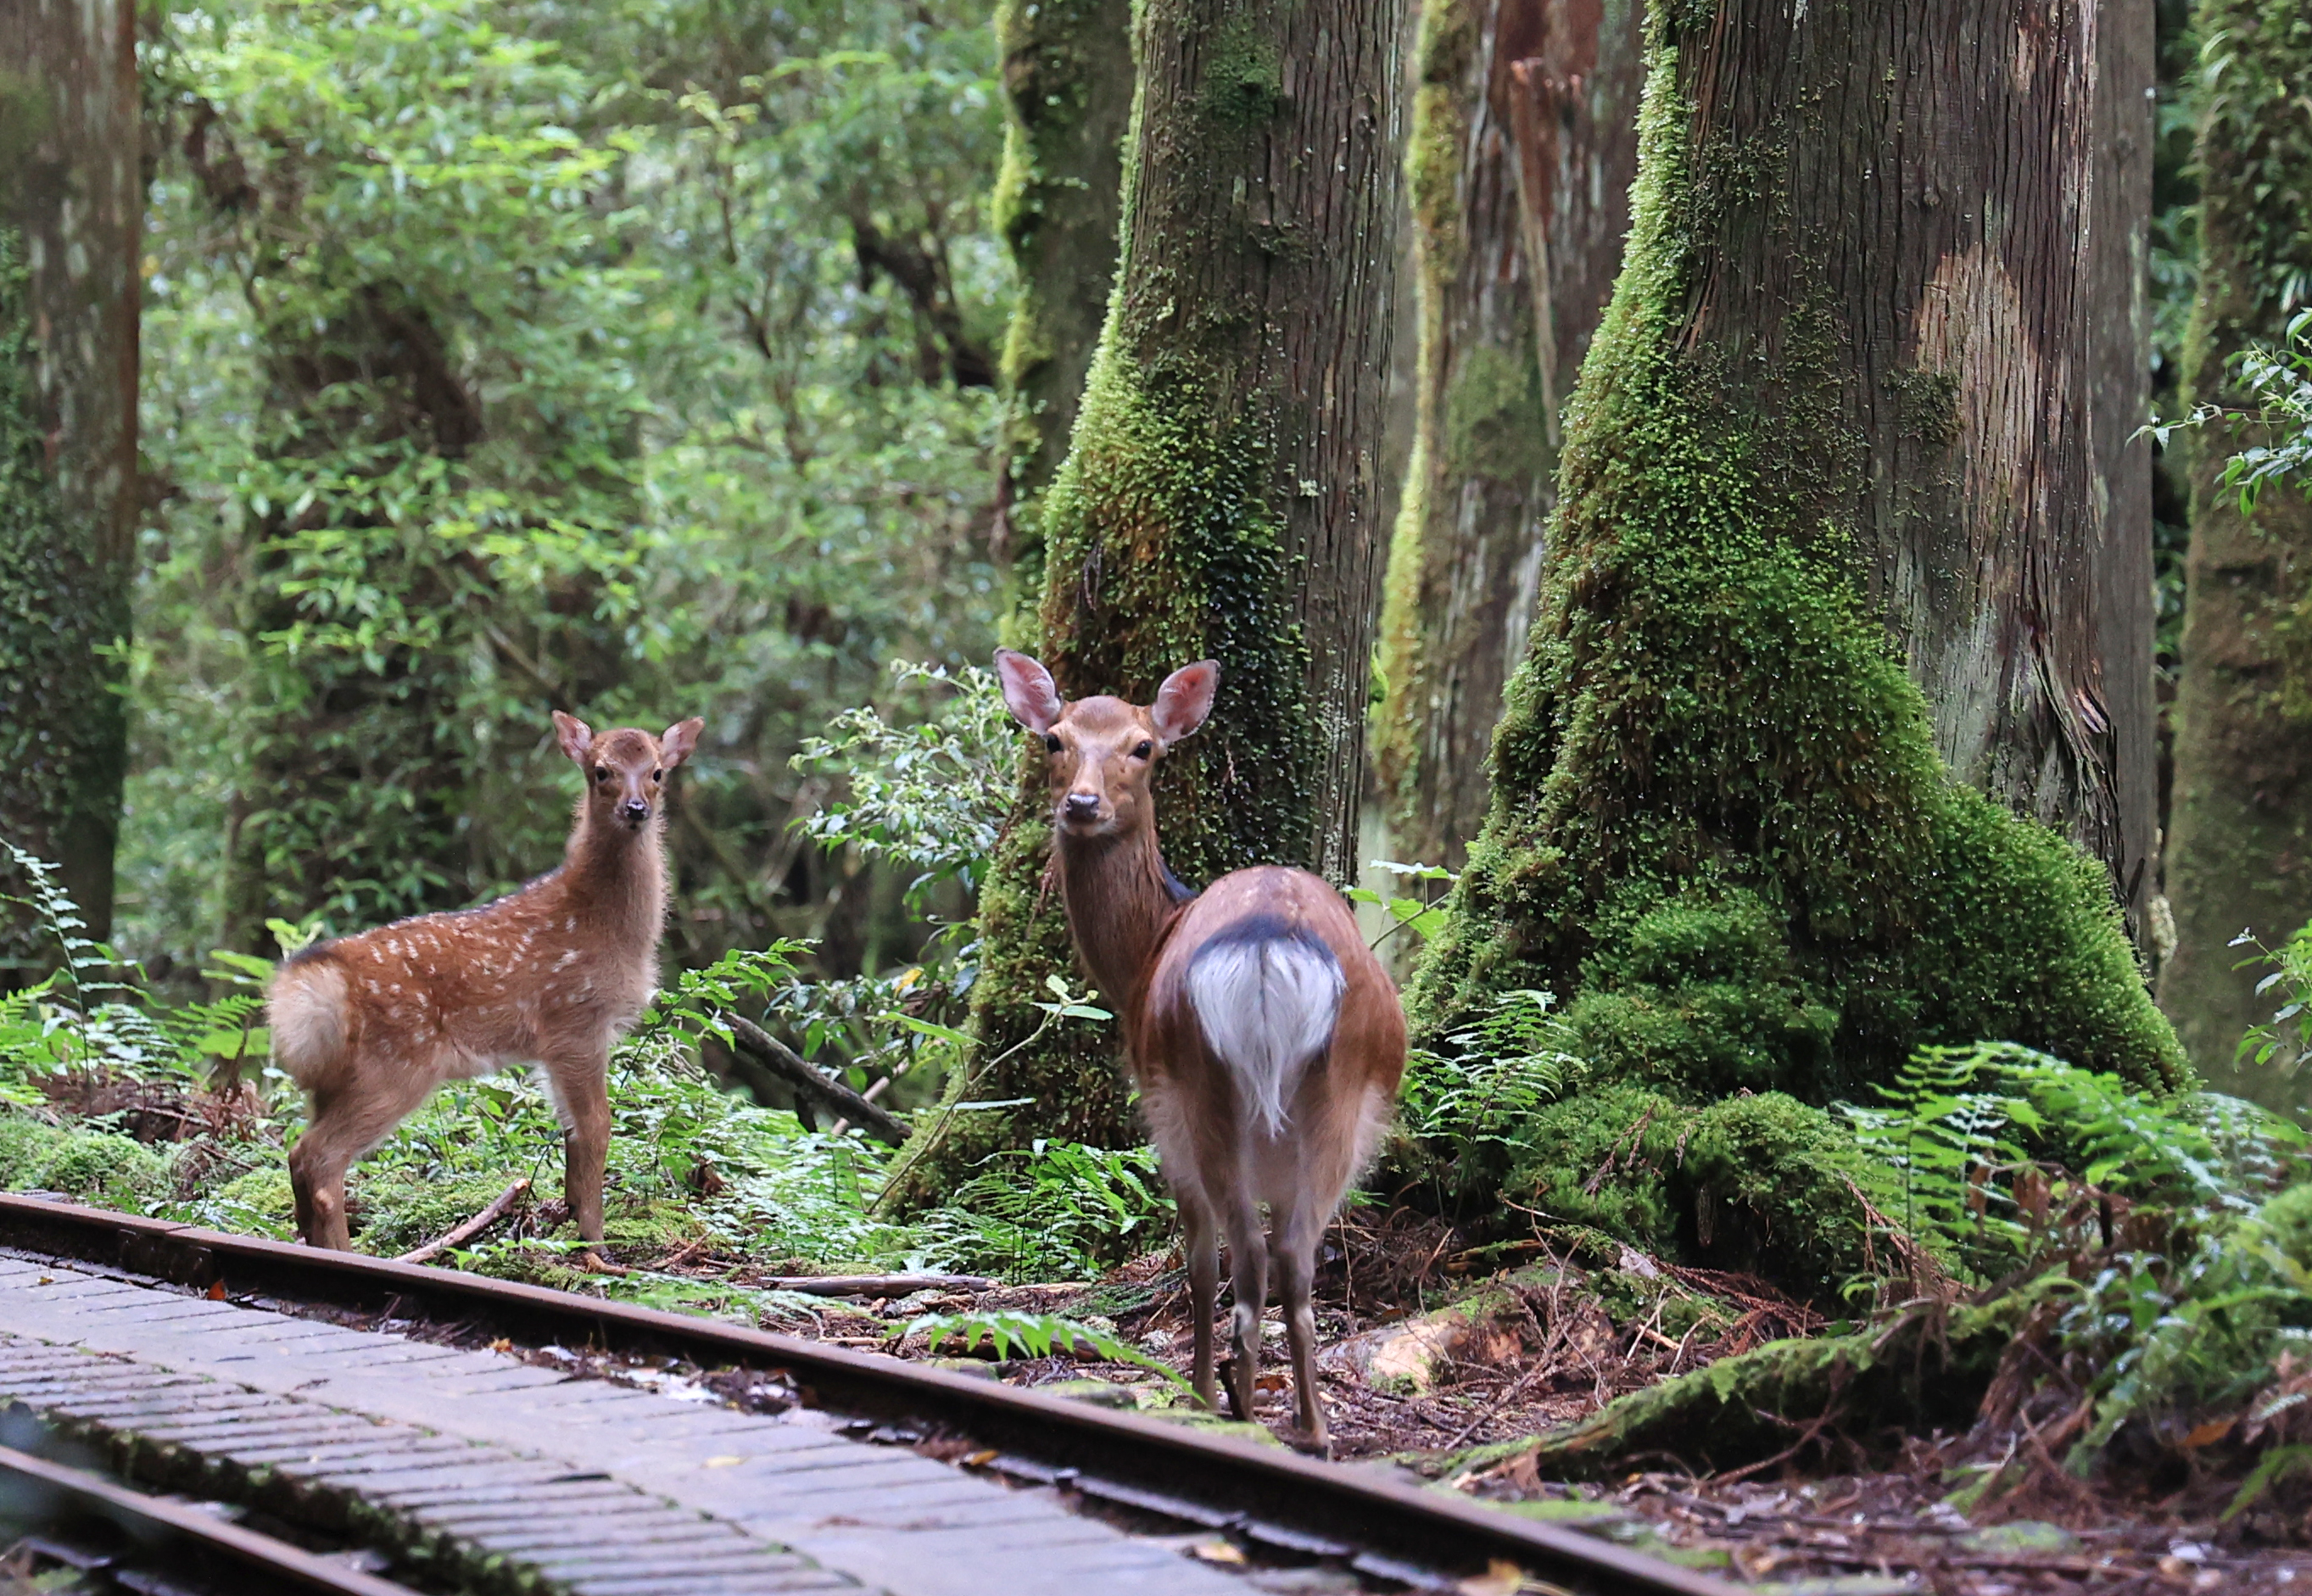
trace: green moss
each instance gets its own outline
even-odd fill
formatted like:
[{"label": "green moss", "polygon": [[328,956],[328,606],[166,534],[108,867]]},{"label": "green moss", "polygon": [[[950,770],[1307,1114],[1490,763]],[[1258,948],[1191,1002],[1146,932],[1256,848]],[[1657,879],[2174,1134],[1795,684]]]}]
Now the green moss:
[{"label": "green moss", "polygon": [[1210,54],[1200,83],[1201,108],[1207,118],[1231,129],[1247,130],[1259,127],[1275,117],[1284,107],[1281,51],[1274,38],[1251,16],[1236,15],[1203,46]]},{"label": "green moss", "polygon": [[394,1256],[435,1240],[481,1210],[504,1192],[509,1181],[503,1172],[447,1176],[417,1169],[364,1170],[357,1167],[348,1183],[349,1209],[355,1224],[355,1245],[361,1250],[381,1256]]},{"label": "green moss", "polygon": [[233,1179],[217,1189],[209,1203],[221,1211],[220,1217],[234,1221],[219,1228],[241,1229],[257,1228],[278,1232],[288,1231],[294,1223],[293,1189],[285,1158],[278,1158]]},{"label": "green moss", "polygon": [[[1410,1001],[1417,1034],[1437,1046],[1504,988],[1533,987],[1564,994],[1581,1038],[1610,1068],[1685,1101],[1747,1089],[1822,1101],[1887,1076],[1918,1043],[1991,1037],[2026,1042],[2143,1085],[2170,1087],[2187,1075],[2171,1035],[2150,1004],[2100,873],[2068,843],[1956,785],[1935,754],[1926,705],[1853,580],[1848,531],[1814,520],[1787,466],[1838,455],[1783,416],[1749,408],[1707,356],[1680,347],[1695,220],[1721,202],[1689,178],[1674,51],[1656,48],[1628,262],[1574,403],[1538,618],[1496,737],[1494,807]],[[1832,357],[1800,337],[1783,356],[1798,364]]]},{"label": "green moss", "polygon": [[1500,1179],[1499,1193],[1524,1213],[1599,1232],[1654,1255],[1761,1275],[1818,1301],[1835,1302],[1840,1285],[1864,1267],[1864,1215],[1851,1182],[1860,1178],[1852,1133],[1834,1116],[1778,1092],[1732,1096],[1700,1107],[1624,1081],[1574,1095],[1538,1110],[1517,1137],[1519,1146]]},{"label": "green moss", "polygon": [[28,1114],[0,1111],[0,1189],[51,1191],[91,1206],[138,1213],[172,1195],[173,1183],[168,1157],[154,1149],[120,1134],[56,1127]]},{"label": "green moss", "polygon": [[1458,379],[1447,397],[1444,422],[1445,458],[1449,480],[1474,475],[1513,481],[1541,476],[1550,464],[1538,367],[1531,359],[1519,360],[1500,347],[1481,345],[1464,353]]}]

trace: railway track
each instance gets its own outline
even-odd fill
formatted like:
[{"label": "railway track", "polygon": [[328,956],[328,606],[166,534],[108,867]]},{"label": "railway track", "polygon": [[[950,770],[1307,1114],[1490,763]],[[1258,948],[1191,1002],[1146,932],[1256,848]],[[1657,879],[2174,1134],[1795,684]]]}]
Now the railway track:
[{"label": "railway track", "polygon": [[411,1596],[410,1589],[276,1537],[242,1526],[196,1504],[131,1489],[102,1475],[0,1444],[0,1517],[39,1523],[46,1533],[21,1542],[31,1559],[118,1592],[198,1592],[203,1596]]},{"label": "railway track", "polygon": [[[21,1197],[0,1198],[0,1392],[108,1451],[126,1476],[200,1480],[203,1492],[254,1496],[267,1511],[424,1548],[447,1588],[577,1591],[626,1596],[867,1587],[905,1592],[1243,1590],[1225,1564],[1281,1560],[1337,1571],[1336,1589],[1438,1589],[1512,1565],[1545,1588],[1585,1596],[1732,1596],[1733,1585],[1570,1530],[1276,1449],[915,1364],[738,1326],[445,1270],[335,1253]],[[680,1404],[539,1369],[542,1353],[659,1368],[670,1359],[706,1372],[725,1402]],[[1222,1566],[1180,1555],[1182,1537],[1197,1533]],[[566,1464],[586,1446],[603,1454],[582,1468]]]}]

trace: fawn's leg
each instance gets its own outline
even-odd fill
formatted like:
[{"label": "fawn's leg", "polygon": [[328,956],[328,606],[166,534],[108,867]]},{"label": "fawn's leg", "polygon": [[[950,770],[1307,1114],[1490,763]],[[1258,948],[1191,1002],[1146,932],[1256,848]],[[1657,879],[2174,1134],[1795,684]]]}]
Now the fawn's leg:
[{"label": "fawn's leg", "polygon": [[411,1067],[406,1060],[378,1061],[352,1072],[351,1079],[313,1094],[311,1121],[289,1155],[299,1234],[307,1245],[342,1250],[351,1250],[344,1188],[346,1171],[357,1158],[382,1141],[429,1093],[434,1082],[429,1073]]},{"label": "fawn's leg", "polygon": [[1227,1197],[1224,1222],[1230,1251],[1232,1291],[1231,1355],[1227,1374],[1231,1405],[1239,1420],[1254,1421],[1261,1337],[1261,1319],[1267,1294],[1268,1245],[1261,1225],[1258,1206],[1248,1182],[1240,1178]]},{"label": "fawn's leg", "polygon": [[607,1052],[589,1052],[549,1060],[547,1065],[565,1126],[565,1196],[582,1240],[590,1246],[585,1256],[594,1268],[603,1267],[601,1258],[592,1250],[603,1241],[603,1195],[610,1115],[607,1096]]},{"label": "fawn's leg", "polygon": [[1184,1257],[1191,1291],[1194,1335],[1193,1387],[1200,1404],[1208,1410],[1218,1409],[1214,1367],[1214,1324],[1217,1299],[1219,1259],[1216,1220],[1200,1192],[1180,1188],[1175,1192],[1184,1232]]}]

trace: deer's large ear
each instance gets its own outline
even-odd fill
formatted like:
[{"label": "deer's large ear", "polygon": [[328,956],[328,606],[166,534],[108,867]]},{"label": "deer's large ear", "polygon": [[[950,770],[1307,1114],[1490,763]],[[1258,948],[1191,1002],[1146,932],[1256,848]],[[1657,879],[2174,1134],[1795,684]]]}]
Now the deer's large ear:
[{"label": "deer's large ear", "polygon": [[1204,723],[1212,709],[1219,677],[1217,662],[1207,660],[1187,665],[1170,674],[1161,685],[1150,714],[1158,734],[1168,745],[1191,734]]},{"label": "deer's large ear", "polygon": [[570,759],[582,765],[594,735],[585,723],[556,709],[552,715],[561,749]]},{"label": "deer's large ear", "polygon": [[994,658],[1007,707],[1017,720],[1036,733],[1047,733],[1062,716],[1064,707],[1049,671],[1035,659],[1009,649],[997,649]]},{"label": "deer's large ear", "polygon": [[661,768],[670,770],[680,764],[694,751],[704,725],[702,717],[690,717],[669,728],[659,740]]}]

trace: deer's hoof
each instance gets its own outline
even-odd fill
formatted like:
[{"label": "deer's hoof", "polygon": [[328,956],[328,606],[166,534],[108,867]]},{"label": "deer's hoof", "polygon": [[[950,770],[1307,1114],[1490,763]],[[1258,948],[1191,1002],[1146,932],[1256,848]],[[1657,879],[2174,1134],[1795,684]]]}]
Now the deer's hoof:
[{"label": "deer's hoof", "polygon": [[1252,1381],[1248,1376],[1248,1365],[1241,1358],[1230,1357],[1222,1366],[1222,1384],[1227,1395],[1230,1416],[1239,1422],[1256,1422]]}]

